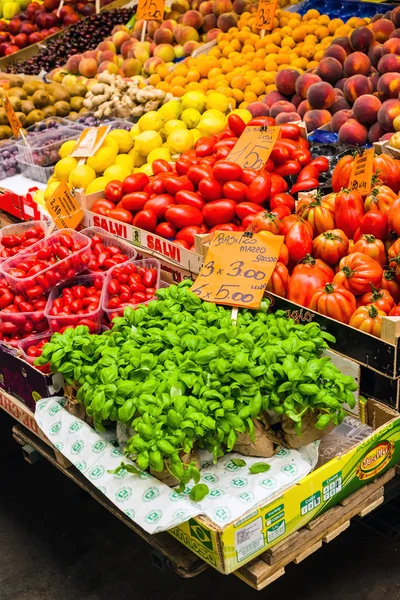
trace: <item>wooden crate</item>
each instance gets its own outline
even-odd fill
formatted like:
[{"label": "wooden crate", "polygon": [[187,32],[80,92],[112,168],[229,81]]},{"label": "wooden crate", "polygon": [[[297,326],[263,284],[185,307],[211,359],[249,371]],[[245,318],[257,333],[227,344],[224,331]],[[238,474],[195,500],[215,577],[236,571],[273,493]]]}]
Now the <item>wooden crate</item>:
[{"label": "wooden crate", "polygon": [[308,524],[268,550],[242,568],[234,572],[237,576],[254,589],[261,590],[283,575],[285,571],[285,567],[290,563],[298,564],[322,547],[322,543],[329,543],[346,530],[351,525],[351,519],[357,516],[364,517],[384,502],[384,484],[394,477],[397,469],[392,469],[384,475],[346,498],[342,502]]}]

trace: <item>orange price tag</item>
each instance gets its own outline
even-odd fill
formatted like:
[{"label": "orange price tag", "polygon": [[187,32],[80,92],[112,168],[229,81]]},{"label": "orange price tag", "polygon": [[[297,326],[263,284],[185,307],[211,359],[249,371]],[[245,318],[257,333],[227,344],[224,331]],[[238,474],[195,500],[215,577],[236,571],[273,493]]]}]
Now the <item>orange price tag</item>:
[{"label": "orange price tag", "polygon": [[139,0],[138,5],[136,16],[137,20],[163,20],[164,16],[165,0]]},{"label": "orange price tag", "polygon": [[72,195],[67,183],[63,180],[58,186],[55,191],[46,201],[46,208],[53,219],[56,225],[59,229],[68,228],[75,229],[83,219],[84,215],[83,209],[78,203],[75,197]]},{"label": "orange price tag", "polygon": [[204,300],[211,302],[238,307],[258,308],[269,280],[275,267],[284,238],[283,236],[268,236],[268,240],[258,233],[252,234],[240,232],[216,231],[200,272],[191,290]]},{"label": "orange price tag", "polygon": [[8,98],[6,93],[3,98],[5,111],[11,127],[14,137],[18,137],[20,129],[22,129],[22,126]]},{"label": "orange price tag", "polygon": [[74,149],[70,156],[78,158],[85,158],[93,155],[99,148],[103,142],[110,128],[110,124],[106,126],[103,126],[84,129],[78,139]]},{"label": "orange price tag", "polygon": [[354,159],[349,185],[350,190],[359,192],[362,195],[366,195],[370,193],[372,185],[373,166],[374,154],[374,149],[371,148],[356,156]]},{"label": "orange price tag", "polygon": [[234,162],[244,168],[248,168],[258,170],[262,168],[267,161],[274,145],[280,134],[280,126],[273,126],[269,127],[265,130],[257,126],[247,126],[243,132],[238,141],[232,149],[227,158],[228,161]]},{"label": "orange price tag", "polygon": [[263,30],[271,30],[273,25],[273,21],[278,4],[278,0],[266,0],[264,1],[260,1],[259,3],[256,20],[256,27]]}]

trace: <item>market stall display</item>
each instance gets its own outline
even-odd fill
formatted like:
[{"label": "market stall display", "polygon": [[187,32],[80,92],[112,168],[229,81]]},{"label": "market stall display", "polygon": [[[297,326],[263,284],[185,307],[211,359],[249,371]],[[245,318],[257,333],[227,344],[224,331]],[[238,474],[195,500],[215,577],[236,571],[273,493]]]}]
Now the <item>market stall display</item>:
[{"label": "market stall display", "polygon": [[[378,15],[379,5],[344,14],[320,14],[309,1],[288,11],[278,8],[269,21],[262,21],[262,5],[234,0],[177,0],[157,19],[136,19],[136,7],[118,7],[93,15],[85,4],[82,19],[67,11],[58,17],[49,0],[42,7],[27,6],[27,20],[13,14],[3,43],[28,43],[26,28],[77,21],[48,41],[35,56],[8,65],[0,84],[0,159],[6,189],[0,207],[25,221],[0,229],[0,406],[10,412],[9,393],[23,399],[26,414],[15,404],[15,417],[56,450],[57,458],[79,475],[82,486],[95,485],[94,495],[134,527],[151,534],[167,531],[224,574],[235,572],[258,590],[281,574],[286,564],[300,557],[293,535],[297,534],[309,551],[357,514],[381,501],[383,483],[391,477],[400,456],[400,197],[400,163],[396,154],[400,125],[400,7]],[[27,197],[12,195],[16,172],[26,181]],[[195,528],[201,528],[209,545],[200,550]],[[280,543],[295,544],[289,554]]]}]

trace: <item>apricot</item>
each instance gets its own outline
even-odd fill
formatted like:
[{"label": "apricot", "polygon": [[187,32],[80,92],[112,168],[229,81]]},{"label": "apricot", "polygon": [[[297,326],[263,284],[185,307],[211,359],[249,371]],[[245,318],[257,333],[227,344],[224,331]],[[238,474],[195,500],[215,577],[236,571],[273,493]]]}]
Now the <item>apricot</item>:
[{"label": "apricot", "polygon": [[371,23],[370,28],[374,34],[376,42],[383,43],[388,40],[391,34],[395,29],[394,24],[390,20],[386,19],[380,19]]},{"label": "apricot", "polygon": [[376,122],[379,109],[381,108],[381,101],[377,97],[370,94],[366,94],[357,98],[354,103],[353,108],[354,117],[362,124],[370,125]]},{"label": "apricot", "polygon": [[310,110],[306,112],[303,118],[307,128],[307,132],[311,132],[331,122],[332,117],[329,111],[323,109],[321,110]]},{"label": "apricot", "polygon": [[339,143],[342,143],[354,145],[363,145],[367,142],[368,131],[365,126],[360,123],[354,119],[349,119],[340,127],[338,134],[338,139]]},{"label": "apricot", "polygon": [[390,72],[400,72],[400,55],[394,54],[387,54],[382,56],[382,57],[379,61],[377,68],[380,75]]},{"label": "apricot", "polygon": [[296,93],[304,100],[307,96],[307,91],[311,85],[322,81],[318,75],[311,73],[305,73],[301,75],[296,79],[295,88]]},{"label": "apricot", "polygon": [[285,100],[274,102],[270,108],[270,115],[273,119],[274,118],[279,114],[282,112],[296,112],[296,108],[292,103]]},{"label": "apricot", "polygon": [[347,109],[342,109],[344,110],[340,110],[333,115],[332,118],[330,126],[331,130],[333,133],[337,133],[345,122],[354,116],[351,110]]},{"label": "apricot", "polygon": [[360,52],[354,52],[348,56],[345,60],[343,68],[344,74],[347,78],[358,74],[364,75],[368,75],[370,71],[371,67],[371,62],[367,55]]},{"label": "apricot", "polygon": [[316,83],[310,86],[307,93],[307,99],[309,103],[313,109],[327,109],[331,108],[334,103],[336,99],[334,89],[329,83],[322,81],[323,82]]},{"label": "apricot", "polygon": [[400,73],[386,73],[380,77],[377,86],[377,91],[380,98],[384,100],[392,98],[398,98],[400,91]]},{"label": "apricot", "polygon": [[295,87],[296,81],[300,75],[298,71],[294,69],[283,69],[277,73],[275,80],[275,84],[279,93],[288,96],[292,96],[295,92]]},{"label": "apricot", "polygon": [[342,64],[343,64],[347,56],[347,52],[346,51],[343,47],[335,43],[328,47],[324,54],[324,57],[331,57],[336,59],[337,60]]},{"label": "apricot", "polygon": [[384,102],[379,110],[377,119],[382,128],[387,132],[394,131],[393,122],[396,117],[400,115],[400,101],[397,99],[389,99]]},{"label": "apricot", "polygon": [[366,27],[359,27],[353,31],[350,35],[350,43],[353,49],[353,50],[362,52],[367,53],[370,47],[374,43],[375,39],[374,34],[372,30]]},{"label": "apricot", "polygon": [[319,63],[317,68],[315,72],[322,80],[329,83],[333,85],[342,78],[343,74],[343,69],[342,65],[336,58],[330,57],[322,58],[322,59]]}]

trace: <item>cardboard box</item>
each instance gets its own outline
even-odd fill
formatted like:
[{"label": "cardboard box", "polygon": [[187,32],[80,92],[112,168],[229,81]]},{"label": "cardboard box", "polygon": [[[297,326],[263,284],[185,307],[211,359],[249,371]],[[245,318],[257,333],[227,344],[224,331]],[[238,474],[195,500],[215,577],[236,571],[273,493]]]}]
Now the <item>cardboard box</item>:
[{"label": "cardboard box", "polygon": [[[311,473],[271,502],[248,513],[236,522],[230,522],[228,513],[224,506],[223,497],[216,501],[221,518],[226,514],[226,526],[221,528],[207,518],[201,517],[191,519],[168,532],[217,570],[225,574],[231,573],[305,525],[381,474],[397,464],[400,459],[400,416],[392,409],[372,399],[367,404],[368,422],[375,430],[370,436],[344,454],[335,458]],[[274,485],[267,473],[262,483],[267,487]],[[238,468],[232,462],[231,469]]]},{"label": "cardboard box", "polygon": [[34,202],[31,195],[21,196],[14,193],[0,186],[0,206],[1,210],[21,221],[37,220],[41,220],[42,216],[39,210],[36,202]]},{"label": "cardboard box", "polygon": [[21,400],[33,413],[35,409],[35,404],[37,400],[59,394],[62,389],[63,383],[63,378],[59,375],[46,375],[41,372],[18,356],[18,351],[10,347],[0,344],[0,388]]},{"label": "cardboard box", "polygon": [[1,390],[0,391],[0,408],[6,412],[30,431],[44,441],[49,442],[47,438],[39,428],[35,420],[33,411],[15,397]]}]

